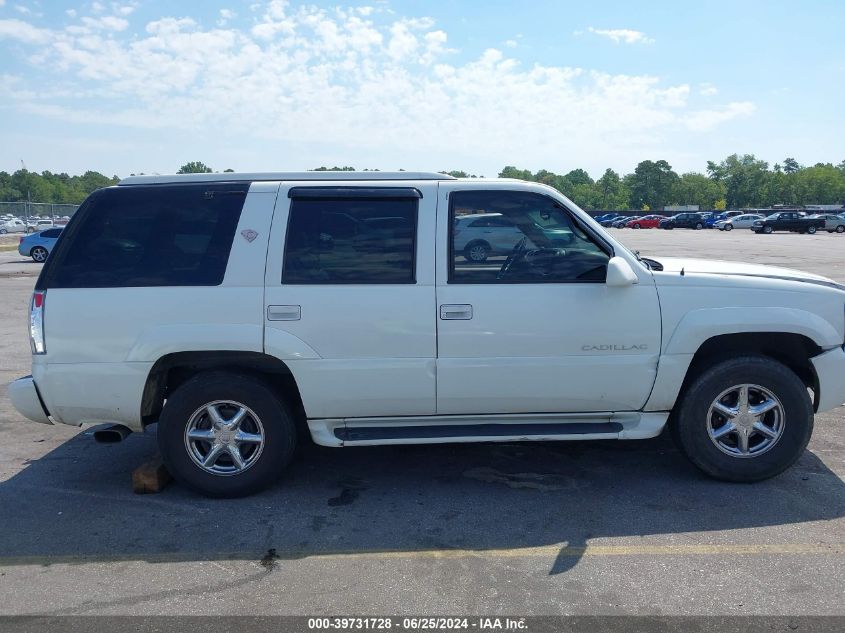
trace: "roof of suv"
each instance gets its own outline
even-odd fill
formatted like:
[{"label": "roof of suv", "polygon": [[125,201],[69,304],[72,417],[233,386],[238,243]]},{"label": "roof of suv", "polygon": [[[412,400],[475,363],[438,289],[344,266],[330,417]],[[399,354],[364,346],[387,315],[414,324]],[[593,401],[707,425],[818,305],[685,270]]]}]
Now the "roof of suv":
[{"label": "roof of suv", "polygon": [[440,180],[457,180],[446,174],[430,172],[392,172],[370,171],[366,172],[336,171],[307,171],[303,172],[234,173],[232,172],[133,176],[123,179],[117,184],[124,185],[159,184],[198,182],[271,181],[339,181]]}]

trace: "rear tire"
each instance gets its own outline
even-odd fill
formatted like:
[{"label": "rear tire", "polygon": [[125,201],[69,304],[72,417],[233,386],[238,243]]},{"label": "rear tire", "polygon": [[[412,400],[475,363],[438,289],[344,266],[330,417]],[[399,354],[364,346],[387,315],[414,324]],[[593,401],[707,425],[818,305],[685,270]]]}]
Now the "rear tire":
[{"label": "rear tire", "polygon": [[[755,482],[775,476],[793,464],[805,450],[813,430],[813,410],[806,387],[792,371],[777,361],[761,356],[744,356],[715,364],[696,378],[683,396],[676,413],[674,433],[683,451],[693,464],[711,477],[731,482]],[[752,408],[773,402],[774,407],[757,418]],[[746,385],[746,409],[740,407],[741,385]],[[722,415],[722,409],[737,412],[736,418]],[[727,430],[728,425],[733,425],[734,431]],[[744,443],[741,436],[747,434]]]},{"label": "rear tire", "polygon": [[700,223],[696,223],[694,228],[696,229],[694,230],[699,230],[703,228],[703,224],[699,222]]},{"label": "rear tire", "polygon": [[44,247],[36,246],[31,250],[30,255],[33,260],[37,263],[44,263],[47,258],[49,253]]},{"label": "rear tire", "polygon": [[836,227],[835,232],[837,233],[841,233],[845,232],[845,225],[840,225]]},{"label": "rear tire", "polygon": [[[167,400],[158,424],[158,442],[164,463],[177,481],[201,494],[212,497],[238,497],[252,494],[275,482],[292,459],[296,444],[296,425],[286,406],[267,384],[249,375],[231,372],[213,371],[199,374],[184,383]],[[214,421],[231,423],[240,416],[238,424],[219,424]]]}]

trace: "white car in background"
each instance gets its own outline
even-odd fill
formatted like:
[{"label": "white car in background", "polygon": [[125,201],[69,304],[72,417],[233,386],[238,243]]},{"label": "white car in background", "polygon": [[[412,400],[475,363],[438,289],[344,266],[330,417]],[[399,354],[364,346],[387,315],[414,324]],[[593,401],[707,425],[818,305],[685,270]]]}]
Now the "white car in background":
[{"label": "white car in background", "polygon": [[25,223],[18,219],[13,219],[0,223],[0,235],[10,233],[22,233],[26,232],[27,228]]},{"label": "white car in background", "polygon": [[[456,216],[454,222],[454,230],[455,242],[453,247],[456,254],[461,253],[466,261],[477,263],[484,262],[491,256],[505,256],[510,254],[518,242],[526,236],[523,230],[499,213],[480,213]],[[541,226],[538,223],[537,228],[550,238],[550,242],[562,247],[569,244],[573,238],[571,231],[565,227]],[[527,247],[534,247],[530,242]]]},{"label": "white car in background", "polygon": [[743,214],[745,215],[740,215],[716,222],[714,226],[720,230],[725,231],[729,231],[735,228],[740,229],[750,229],[752,226],[754,221],[763,219],[764,216],[757,214]]}]

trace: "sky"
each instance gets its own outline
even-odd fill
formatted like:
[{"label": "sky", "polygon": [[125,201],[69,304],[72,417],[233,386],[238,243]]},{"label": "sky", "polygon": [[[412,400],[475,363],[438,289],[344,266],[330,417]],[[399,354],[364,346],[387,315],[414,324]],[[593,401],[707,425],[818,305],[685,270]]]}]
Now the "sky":
[{"label": "sky", "polygon": [[65,0],[0,0],[0,170],[28,169],[76,174],[92,169],[107,174],[172,173],[189,160],[199,160],[220,171],[293,171],[328,165],[434,171],[458,169],[492,178],[506,165],[565,173],[580,166],[597,178],[607,168],[630,173],[639,161],[665,159],[679,172],[705,171],[707,160],[721,160],[731,153],[752,153],[774,164],[790,156],[807,165],[845,160],[845,48],[842,44],[845,2],[834,1],[576,2],[563,1],[363,0],[349,3],[285,0],[135,0],[80,2]]}]

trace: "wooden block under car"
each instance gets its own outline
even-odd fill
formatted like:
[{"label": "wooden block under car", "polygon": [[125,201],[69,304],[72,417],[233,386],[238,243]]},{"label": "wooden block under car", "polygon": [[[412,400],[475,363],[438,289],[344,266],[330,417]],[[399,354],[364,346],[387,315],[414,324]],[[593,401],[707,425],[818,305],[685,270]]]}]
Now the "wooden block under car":
[{"label": "wooden block under car", "polygon": [[132,474],[132,479],[133,491],[137,494],[159,493],[164,487],[173,479],[164,465],[160,456],[156,456],[151,460],[143,464],[134,470]]}]

